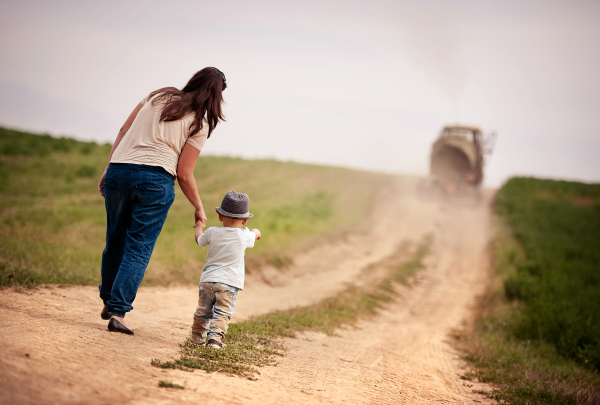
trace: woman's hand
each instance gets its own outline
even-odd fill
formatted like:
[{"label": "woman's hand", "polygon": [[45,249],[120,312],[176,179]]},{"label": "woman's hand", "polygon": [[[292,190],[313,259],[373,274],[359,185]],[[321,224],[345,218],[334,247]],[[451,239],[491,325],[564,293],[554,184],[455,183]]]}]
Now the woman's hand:
[{"label": "woman's hand", "polygon": [[194,215],[196,224],[198,221],[202,222],[202,228],[204,228],[205,227],[207,222],[207,218],[205,213],[203,209],[196,209]]},{"label": "woman's hand", "polygon": [[105,198],[104,189],[104,181],[106,176],[107,170],[108,169],[105,169],[102,175],[98,184],[98,189],[103,198],[104,196]]}]

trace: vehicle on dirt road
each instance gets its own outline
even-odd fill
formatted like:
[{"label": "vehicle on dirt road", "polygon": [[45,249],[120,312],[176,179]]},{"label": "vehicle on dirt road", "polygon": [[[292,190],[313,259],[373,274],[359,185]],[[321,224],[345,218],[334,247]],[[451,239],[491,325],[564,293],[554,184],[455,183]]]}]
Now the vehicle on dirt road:
[{"label": "vehicle on dirt road", "polygon": [[425,188],[440,192],[445,195],[479,195],[479,189],[484,177],[483,170],[485,162],[485,155],[491,155],[496,136],[493,132],[485,138],[482,131],[479,127],[460,125],[447,125],[442,130],[432,147],[430,158],[430,175]]}]

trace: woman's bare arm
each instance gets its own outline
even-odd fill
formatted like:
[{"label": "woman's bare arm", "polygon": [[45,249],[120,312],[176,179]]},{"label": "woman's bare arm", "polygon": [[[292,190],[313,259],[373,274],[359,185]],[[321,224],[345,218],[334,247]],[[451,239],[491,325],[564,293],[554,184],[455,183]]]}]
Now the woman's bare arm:
[{"label": "woman's bare arm", "polygon": [[104,181],[109,164],[113,154],[115,150],[118,146],[123,138],[130,128],[138,113],[143,106],[142,104],[138,104],[127,119],[121,128],[115,141],[112,147],[109,157],[107,165],[102,175],[98,185],[98,189],[101,195],[104,197],[104,191],[103,187]]},{"label": "woman's bare arm", "polygon": [[177,170],[177,176],[179,184],[185,196],[195,208],[195,222],[201,221],[203,225],[206,225],[207,218],[198,192],[194,174],[193,174],[200,151],[194,147],[187,143],[186,143],[180,155]]}]

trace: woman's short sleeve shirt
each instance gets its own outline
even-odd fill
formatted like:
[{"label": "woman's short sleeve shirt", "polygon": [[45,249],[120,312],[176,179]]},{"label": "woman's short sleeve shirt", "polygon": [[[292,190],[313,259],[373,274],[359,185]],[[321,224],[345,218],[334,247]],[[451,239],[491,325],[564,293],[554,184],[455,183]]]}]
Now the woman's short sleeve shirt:
[{"label": "woman's short sleeve shirt", "polygon": [[186,143],[201,151],[206,141],[208,133],[208,123],[204,119],[202,129],[191,137],[189,129],[194,117],[193,113],[177,121],[160,121],[163,104],[154,106],[147,96],[139,103],[143,105],[130,128],[114,152],[111,159],[111,163],[128,163],[162,167],[176,177],[179,156]]}]

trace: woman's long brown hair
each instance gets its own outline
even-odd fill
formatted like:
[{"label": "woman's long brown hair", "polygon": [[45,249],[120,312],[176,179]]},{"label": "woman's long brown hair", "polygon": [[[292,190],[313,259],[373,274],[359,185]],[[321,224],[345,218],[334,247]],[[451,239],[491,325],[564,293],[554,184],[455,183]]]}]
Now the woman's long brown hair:
[{"label": "woman's long brown hair", "polygon": [[203,128],[203,119],[205,115],[209,126],[208,137],[220,121],[225,121],[221,108],[223,100],[222,92],[227,87],[224,74],[214,67],[207,67],[195,73],[182,90],[172,87],[165,87],[150,93],[149,99],[156,96],[152,101],[153,106],[164,103],[160,121],[173,121],[181,119],[190,114],[195,112],[195,118],[189,128],[191,137]]}]

